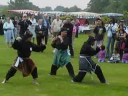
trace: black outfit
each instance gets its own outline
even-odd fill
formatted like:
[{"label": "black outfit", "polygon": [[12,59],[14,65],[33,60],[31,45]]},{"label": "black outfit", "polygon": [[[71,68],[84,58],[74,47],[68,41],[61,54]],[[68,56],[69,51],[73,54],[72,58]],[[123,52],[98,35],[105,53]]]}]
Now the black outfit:
[{"label": "black outfit", "polygon": [[99,79],[101,83],[105,83],[106,81],[103,74],[101,69],[99,65],[95,65],[97,64],[91,59],[91,56],[93,56],[99,52],[100,50],[101,49],[97,47],[96,50],[91,47],[93,41],[94,44],[94,38],[93,37],[89,37],[89,40],[88,38],[87,42],[84,43],[80,51],[79,66],[79,72],[77,76],[75,77],[74,77],[73,81],[76,82],[81,82],[88,71],[90,74],[92,71],[95,72],[95,73]]},{"label": "black outfit", "polygon": [[[52,75],[56,75],[57,70],[61,67],[65,65],[66,65],[66,67],[70,76],[73,78],[75,75],[74,74],[74,70],[72,64],[70,63],[72,62],[65,60],[69,57],[65,55],[65,51],[67,51],[67,49],[69,44],[68,40],[69,41],[68,39],[70,38],[66,37],[63,39],[63,40],[62,44],[59,38],[58,38],[54,41],[53,41],[51,45],[52,45],[52,47],[57,49],[58,52],[58,50],[62,52],[58,54],[64,55],[65,56],[59,57],[58,55],[59,61],[59,63],[65,62],[62,64],[55,64],[54,66],[54,63],[51,67],[51,71],[50,74]],[[56,61],[56,58],[55,59]],[[66,63],[68,64],[65,64]]]},{"label": "black outfit", "polygon": [[[27,71],[30,71],[31,76],[32,74],[33,79],[37,78],[38,76],[37,71],[37,67],[35,66],[34,65],[33,61],[29,58],[31,54],[32,51],[34,51],[38,52],[43,51],[46,47],[44,45],[38,46],[30,42],[25,41],[24,39],[28,38],[26,37],[22,37],[24,38],[20,41],[15,40],[15,41],[12,46],[13,48],[17,50],[18,57],[17,58],[14,65],[12,66],[6,75],[6,80],[8,80],[13,76],[14,76],[17,71],[17,69],[18,69],[23,72],[23,70],[21,70],[20,70],[19,66],[22,67],[20,66],[24,67],[24,64],[25,65],[25,66],[24,70],[25,68],[26,69],[27,67]],[[18,60],[19,56],[23,61],[21,62],[20,60],[17,67],[15,66],[17,65],[15,65]],[[28,76],[29,74],[24,75],[24,73],[23,76]],[[29,68],[34,68],[32,70]],[[29,64],[27,65],[26,65],[25,64]]]},{"label": "black outfit", "polygon": [[[18,29],[18,20],[14,20],[13,22],[14,28],[14,35],[16,39],[17,36],[15,35],[19,35],[18,31],[17,27]],[[16,32],[17,32],[17,33],[16,34]]]},{"label": "black outfit", "polygon": [[69,47],[70,53],[72,57],[74,56],[74,52],[72,44],[72,36],[73,28],[73,24],[71,23],[66,23],[63,25],[64,26],[62,27],[67,29],[67,36],[69,39],[68,43],[69,41]]},{"label": "black outfit", "polygon": [[18,25],[20,25],[20,29],[19,36],[20,34],[21,38],[28,29],[28,26],[32,24],[30,20],[26,20],[26,21],[23,20],[19,22]]},{"label": "black outfit", "polygon": [[125,42],[126,46],[124,47],[128,48],[128,33],[126,36],[126,44]]},{"label": "black outfit", "polygon": [[75,25],[76,27],[76,33],[75,37],[78,38],[79,33],[79,29],[80,23],[76,23]]},{"label": "black outfit", "polygon": [[51,45],[52,47],[57,49],[60,50],[67,50],[68,49],[69,41],[68,43],[69,39],[68,37],[65,37],[63,40],[62,44],[59,38],[57,38]]},{"label": "black outfit", "polygon": [[[45,37],[45,43],[47,46],[48,38],[48,31],[50,27],[50,25],[49,20],[45,19],[44,19],[42,23],[42,26],[46,27],[45,28],[44,39]],[[47,25],[45,25],[46,22]]]},{"label": "black outfit", "polygon": [[31,54],[32,51],[38,52],[42,51],[46,48],[45,45],[38,46],[34,44],[31,42],[27,42],[23,40],[19,42],[16,40],[15,41],[12,46],[13,48],[17,50],[18,56],[22,58],[29,58]]},{"label": "black outfit", "polygon": [[[37,45],[41,45],[42,41],[43,38],[44,40],[45,31],[45,27],[41,25],[37,25],[35,28],[36,35],[37,41]],[[41,31],[42,31],[42,33],[38,33]]]},{"label": "black outfit", "polygon": [[0,22],[0,35],[3,35],[4,33],[3,28],[3,24],[4,23]]},{"label": "black outfit", "polygon": [[[96,26],[94,30],[95,37],[96,41],[100,41],[104,39],[104,35],[106,31],[106,28],[103,26]],[[100,29],[102,29],[102,33],[99,33]]]},{"label": "black outfit", "polygon": [[14,27],[17,27],[18,23],[17,19],[16,21],[15,19],[13,22]]},{"label": "black outfit", "polygon": [[[125,38],[120,37],[123,36],[124,36],[125,32],[121,33],[122,32],[117,33],[119,34],[119,37],[116,37],[117,40],[116,45],[117,46],[115,46],[118,51],[120,55],[120,60],[122,60],[123,52],[126,46],[126,42]],[[126,36],[126,38],[127,38],[127,37]]]}]

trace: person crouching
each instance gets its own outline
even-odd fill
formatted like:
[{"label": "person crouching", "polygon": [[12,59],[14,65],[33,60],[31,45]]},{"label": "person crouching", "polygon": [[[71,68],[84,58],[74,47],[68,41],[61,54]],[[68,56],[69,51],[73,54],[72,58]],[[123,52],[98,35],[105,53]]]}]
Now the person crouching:
[{"label": "person crouching", "polygon": [[95,63],[91,58],[91,56],[93,56],[97,54],[100,50],[100,47],[96,47],[96,51],[94,48],[91,47],[94,45],[95,39],[93,36],[89,36],[88,40],[84,43],[80,51],[79,66],[79,70],[78,75],[73,78],[72,82],[82,82],[83,79],[87,72],[92,73],[90,72],[94,72],[97,76],[101,83],[106,83],[106,81],[101,69],[100,66]]},{"label": "person crouching", "polygon": [[122,63],[128,64],[128,48],[126,48],[125,47],[124,52],[122,59]]},{"label": "person crouching", "polygon": [[10,78],[14,76],[17,71],[18,70],[22,72],[23,76],[24,77],[29,76],[31,74],[33,78],[33,83],[37,84],[39,83],[35,80],[38,78],[37,68],[32,59],[28,58],[31,56],[31,52],[33,51],[38,52],[43,51],[46,47],[46,46],[42,44],[41,46],[38,46],[34,44],[31,41],[32,35],[28,30],[21,39],[21,37],[17,37],[12,46],[16,51],[17,49],[17,53],[18,55],[14,63],[11,67],[9,71],[7,73],[4,80],[3,79],[2,83],[6,83]]},{"label": "person crouching", "polygon": [[105,46],[103,45],[101,45],[101,48],[98,54],[98,62],[102,62],[100,63],[105,62],[106,53],[105,48]]}]

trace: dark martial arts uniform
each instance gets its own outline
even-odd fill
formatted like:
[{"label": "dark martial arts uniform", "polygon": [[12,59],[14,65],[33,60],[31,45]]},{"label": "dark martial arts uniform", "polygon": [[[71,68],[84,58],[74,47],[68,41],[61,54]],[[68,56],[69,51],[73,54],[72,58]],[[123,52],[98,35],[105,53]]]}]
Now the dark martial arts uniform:
[{"label": "dark martial arts uniform", "polygon": [[95,63],[91,58],[91,56],[93,56],[99,52],[100,50],[101,49],[97,47],[96,50],[91,47],[93,45],[94,45],[95,40],[94,37],[90,36],[88,40],[86,40],[88,41],[84,43],[80,51],[79,66],[79,72],[77,76],[75,77],[74,77],[73,81],[76,82],[82,82],[83,79],[87,72],[91,72],[89,73],[93,72],[91,71],[95,72],[95,73],[100,81],[102,83],[106,83],[106,81],[103,74],[101,69],[100,66]]},{"label": "dark martial arts uniform", "polygon": [[33,78],[34,79],[38,78],[37,68],[32,60],[32,59],[29,58],[31,54],[32,51],[38,52],[42,51],[47,47],[44,45],[38,46],[34,44],[29,41],[26,40],[31,37],[32,37],[32,34],[30,33],[26,33],[21,40],[15,40],[15,41],[12,46],[13,48],[17,50],[18,56],[16,59],[14,63],[6,75],[5,80],[6,81],[2,83],[4,83],[9,80],[12,76],[14,76],[17,71],[17,70],[21,71],[24,77],[25,77],[31,74]]},{"label": "dark martial arts uniform", "polygon": [[63,67],[65,64],[67,69],[68,70],[69,74],[72,78],[76,75],[74,75],[74,70],[72,64],[70,62],[70,58],[71,58],[67,51],[69,43],[68,40],[69,42],[68,38],[69,39],[68,37],[63,38],[63,42],[61,42],[61,41],[57,36],[56,41],[55,39],[52,43],[52,47],[55,48],[56,48],[56,52],[55,52],[53,64],[52,63],[50,75],[56,75],[56,70],[57,72],[58,68]]}]

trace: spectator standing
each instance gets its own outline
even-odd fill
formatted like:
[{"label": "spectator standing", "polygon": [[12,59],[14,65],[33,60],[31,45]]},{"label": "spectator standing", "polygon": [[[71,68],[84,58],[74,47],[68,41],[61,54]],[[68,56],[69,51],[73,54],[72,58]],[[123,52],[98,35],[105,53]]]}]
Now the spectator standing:
[{"label": "spectator standing", "polygon": [[36,33],[37,45],[41,45],[43,41],[44,44],[44,40],[45,28],[46,27],[42,26],[42,19],[39,19],[38,24],[37,26],[36,24],[35,31]]},{"label": "spectator standing", "polygon": [[72,36],[73,28],[73,24],[71,23],[71,19],[70,18],[66,18],[66,22],[64,23],[63,28],[66,28],[68,32],[67,31],[67,36],[69,39],[68,43],[69,41],[69,48],[71,56],[72,57],[74,57],[74,52],[72,44]]},{"label": "spectator standing", "polygon": [[124,48],[125,50],[125,43],[126,37],[126,33],[122,25],[119,25],[119,28],[117,33],[116,34],[116,47],[119,51],[120,57],[120,59],[122,59],[123,53]]},{"label": "spectator standing", "polygon": [[32,15],[30,19],[30,20],[32,24],[30,25],[29,26],[29,30],[33,35],[32,40],[33,38],[33,44],[35,41],[36,35],[35,31],[35,27],[37,24],[36,20],[34,15]]},{"label": "spectator standing", "polygon": [[14,26],[10,18],[11,17],[8,17],[6,22],[5,22],[3,26],[5,38],[6,40],[7,45],[8,43],[8,47],[12,47],[11,46],[14,41],[14,31],[13,33],[14,29]]},{"label": "spectator standing", "polygon": [[45,28],[45,32],[44,37],[45,41],[45,45],[47,45],[49,32],[50,30],[50,24],[48,19],[48,15],[46,14],[45,14],[42,22],[42,26],[46,27]]},{"label": "spectator standing", "polygon": [[80,24],[79,19],[76,19],[75,23],[76,29],[76,33],[75,37],[78,38],[79,32],[79,28]]},{"label": "spectator standing", "polygon": [[3,23],[1,19],[0,20],[0,35],[3,35],[4,34],[3,29]]},{"label": "spectator standing", "polygon": [[60,16],[58,15],[57,14],[56,19],[54,19],[51,25],[51,30],[53,34],[53,37],[55,37],[59,34],[60,30],[62,27],[62,20],[60,20]]},{"label": "spectator standing", "polygon": [[106,30],[106,28],[105,28],[102,20],[98,18],[97,21],[97,25],[94,30],[95,38],[96,39],[95,43],[95,47],[96,49],[97,45],[103,45],[104,37]]},{"label": "spectator standing", "polygon": [[28,29],[29,25],[31,25],[32,24],[30,20],[27,19],[27,14],[23,14],[22,20],[17,24],[20,26],[20,30],[19,35],[22,37],[24,34]]}]

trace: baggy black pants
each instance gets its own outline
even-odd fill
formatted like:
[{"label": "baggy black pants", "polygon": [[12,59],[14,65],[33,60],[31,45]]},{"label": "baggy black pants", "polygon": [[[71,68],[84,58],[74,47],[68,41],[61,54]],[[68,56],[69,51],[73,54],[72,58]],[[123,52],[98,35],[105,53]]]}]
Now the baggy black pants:
[{"label": "baggy black pants", "polygon": [[[66,66],[67,69],[70,77],[74,78],[75,74],[74,75],[74,70],[72,64],[69,62]],[[50,75],[56,75],[56,73],[59,68],[60,67],[55,66],[57,65],[53,65],[52,64],[51,69]]]},{"label": "baggy black pants", "polygon": [[[17,71],[14,67],[11,67],[7,73],[5,78],[7,81],[12,77],[14,76]],[[35,67],[31,74],[33,78],[34,79],[38,78],[37,67]]]},{"label": "baggy black pants", "polygon": [[[100,81],[102,83],[106,83],[106,81],[103,74],[101,69],[100,66],[97,65],[96,68],[95,73]],[[82,82],[82,81],[85,76],[87,72],[83,72],[85,71],[81,72],[83,71],[79,71],[78,75],[73,78],[73,81],[76,82]]]}]

